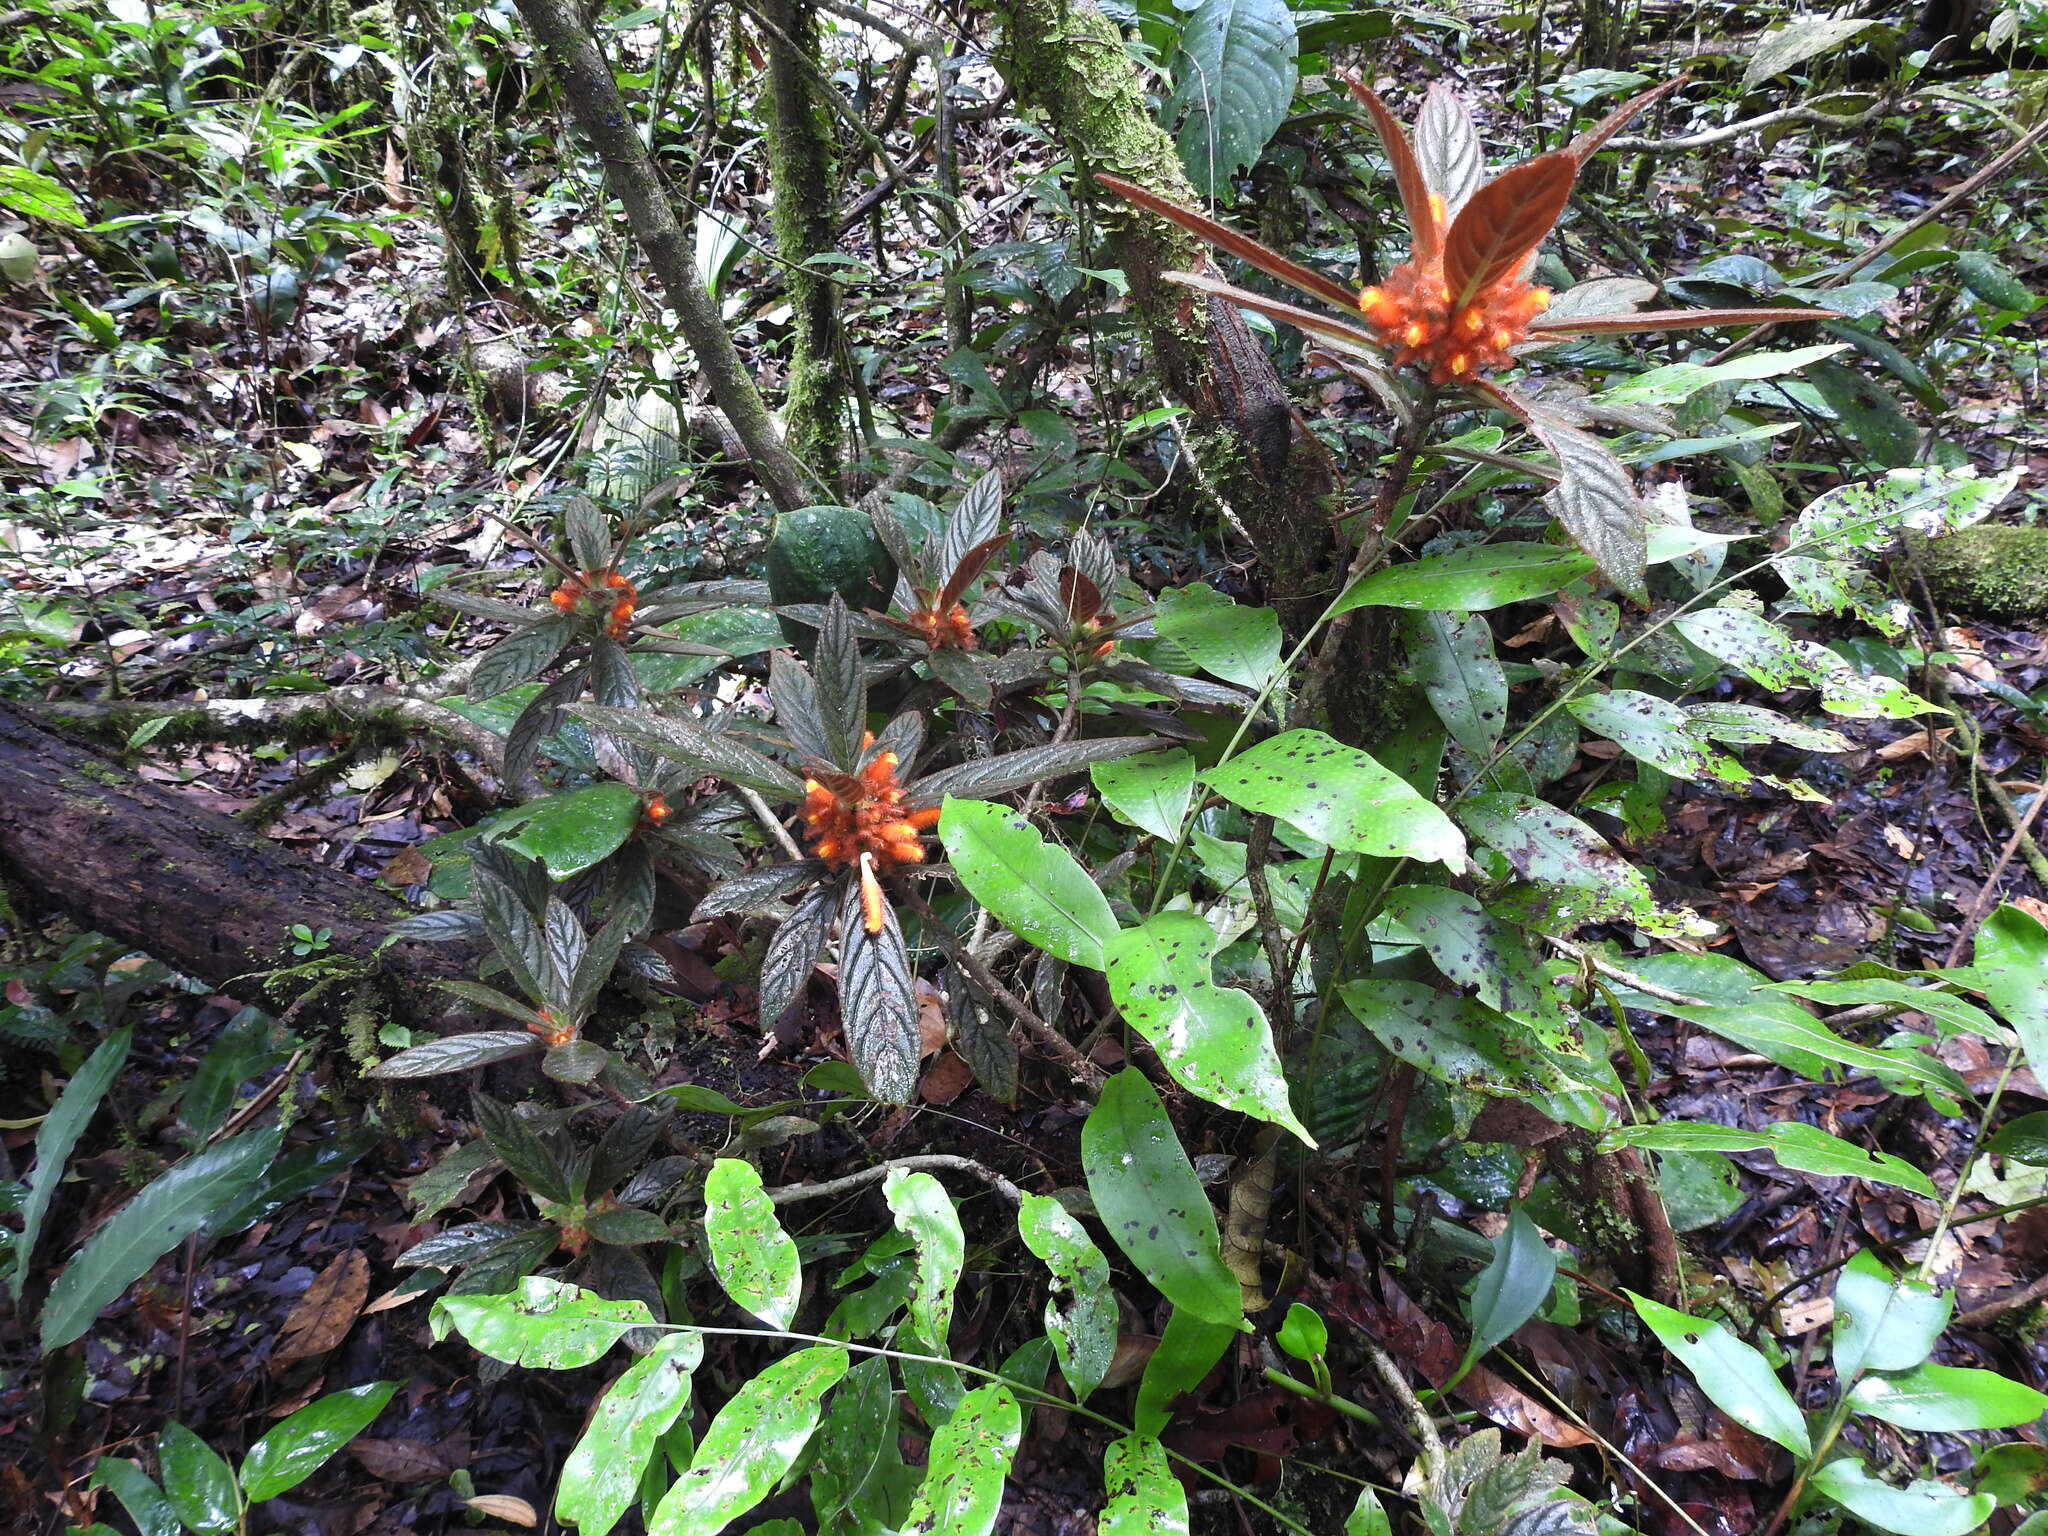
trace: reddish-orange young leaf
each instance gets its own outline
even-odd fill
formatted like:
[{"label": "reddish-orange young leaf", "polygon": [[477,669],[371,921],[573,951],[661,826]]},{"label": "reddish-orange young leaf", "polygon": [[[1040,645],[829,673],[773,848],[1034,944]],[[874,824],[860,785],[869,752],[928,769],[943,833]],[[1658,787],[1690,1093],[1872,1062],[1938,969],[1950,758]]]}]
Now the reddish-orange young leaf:
[{"label": "reddish-orange young leaf", "polygon": [[1645,109],[1687,82],[1690,76],[1680,75],[1644,90],[1622,104],[1575,138],[1565,149],[1581,164]]},{"label": "reddish-orange young leaf", "polygon": [[1096,173],[1096,180],[1133,204],[1181,226],[1207,242],[1307,294],[1346,310],[1355,307],[1355,295],[1346,287],[1203,214],[1173,202],[1127,180],[1104,173]]},{"label": "reddish-orange young leaf", "polygon": [[1835,312],[1819,309],[1780,308],[1718,309],[1699,309],[1644,311],[1590,316],[1537,317],[1529,326],[1532,336],[1540,332],[1555,335],[1609,334],[1732,326],[1743,326],[1842,318]]},{"label": "reddish-orange young leaf", "polygon": [[967,589],[993,558],[1009,542],[1011,535],[1007,529],[970,549],[961,559],[937,596],[934,606],[941,610],[949,609],[959,602]]},{"label": "reddish-orange young leaf", "polygon": [[1443,235],[1440,212],[1441,204],[1435,201],[1407,135],[1384,102],[1359,79],[1347,76],[1344,81],[1350,91],[1368,110],[1393,169],[1399,194],[1412,232],[1411,242],[1415,260],[1424,264],[1434,259],[1441,247]]},{"label": "reddish-orange young leaf", "polygon": [[1567,202],[1576,176],[1577,162],[1568,152],[1553,152],[1515,166],[1479,189],[1451,225],[1444,247],[1444,276],[1450,290],[1450,307],[1453,313],[1465,307],[1475,296],[1512,275],[1549,233]]},{"label": "reddish-orange young leaf", "polygon": [[1259,294],[1208,275],[1169,271],[1164,276],[1169,280],[1225,300],[1316,336],[1332,346],[1349,354],[1370,359],[1379,359],[1384,351],[1367,332],[1316,312]]}]

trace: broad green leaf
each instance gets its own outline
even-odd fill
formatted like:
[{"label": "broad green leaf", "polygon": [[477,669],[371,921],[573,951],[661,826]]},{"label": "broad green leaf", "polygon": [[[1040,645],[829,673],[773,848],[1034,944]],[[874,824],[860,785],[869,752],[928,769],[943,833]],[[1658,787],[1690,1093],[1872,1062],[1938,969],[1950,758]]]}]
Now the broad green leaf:
[{"label": "broad green leaf", "polygon": [[1709,1122],[1665,1121],[1610,1131],[1600,1145],[1606,1151],[1625,1144],[1665,1152],[1703,1153],[1767,1150],[1785,1167],[1832,1177],[1858,1177],[1874,1183],[1907,1188],[1934,1200],[1937,1192],[1925,1174],[1901,1158],[1862,1148],[1800,1121],[1783,1121],[1759,1131],[1730,1128]]},{"label": "broad green leaf", "polygon": [[70,1262],[52,1285],[40,1318],[42,1348],[46,1352],[65,1346],[85,1334],[99,1313],[168,1252],[254,1186],[275,1157],[283,1135],[281,1123],[220,1142],[172,1166],[106,1221]]},{"label": "broad green leaf", "polygon": [[965,1239],[956,1209],[944,1186],[930,1173],[893,1168],[884,1180],[883,1191],[898,1230],[911,1239],[916,1256],[916,1279],[909,1303],[913,1325],[930,1354],[946,1355],[954,1306],[954,1295],[964,1263]]},{"label": "broad green leaf", "polygon": [[720,1158],[714,1164],[705,1182],[705,1235],[710,1265],[729,1298],[772,1328],[788,1329],[801,1299],[802,1283],[797,1245],[782,1227],[765,1192],[758,1170],[740,1159]]},{"label": "broad green leaf", "polygon": [[1178,123],[1175,142],[1188,177],[1202,196],[1228,196],[1233,175],[1255,163],[1292,105],[1297,83],[1297,37],[1295,16],[1283,0],[1197,0],[1181,25],[1179,46],[1174,55],[1174,90],[1163,110],[1169,124]]},{"label": "broad green leaf", "polygon": [[1852,1456],[1825,1463],[1812,1477],[1812,1485],[1865,1523],[1896,1536],[1969,1536],[1987,1520],[1996,1504],[1988,1494],[1966,1493],[1948,1482],[1915,1480],[1900,1488],[1876,1479]]},{"label": "broad green leaf", "polygon": [[646,1303],[637,1299],[613,1301],[566,1282],[530,1275],[522,1278],[516,1291],[504,1294],[449,1296],[436,1300],[429,1317],[434,1339],[444,1339],[451,1326],[482,1353],[508,1364],[550,1369],[570,1369],[594,1363],[630,1330],[656,1323]]},{"label": "broad green leaf", "polygon": [[1859,980],[1828,980],[1773,983],[1772,990],[1841,1008],[1874,1003],[1895,1003],[1932,1018],[1947,1029],[1976,1035],[2002,1044],[2010,1044],[2013,1036],[1984,1011],[1961,997],[1937,986],[1922,986],[1899,980],[1875,978]]},{"label": "broad green leaf", "polygon": [[817,1439],[817,1454],[810,1473],[812,1501],[822,1530],[852,1529],[864,1533],[892,1532],[900,1528],[918,1477],[903,1461],[898,1441],[899,1414],[888,1358],[872,1355],[853,1364],[832,1393]]},{"label": "broad green leaf", "polygon": [[2011,904],[2003,904],[1982,923],[1976,936],[1973,966],[1976,983],[1987,999],[2017,1032],[2026,1061],[2039,1079],[2048,1072],[2048,931],[2034,916]]},{"label": "broad green leaf", "polygon": [[1836,342],[1782,352],[1752,352],[1720,364],[1676,363],[1652,369],[1599,393],[1593,398],[1601,404],[1664,405],[1679,403],[1715,383],[1773,378],[1800,370],[1811,363],[1847,350],[1846,345]]},{"label": "broad green leaf", "polygon": [[950,863],[973,898],[1020,937],[1061,960],[1099,970],[1104,967],[1104,948],[1119,931],[1103,892],[1069,852],[1044,838],[1024,815],[989,802],[947,798],[938,828]]},{"label": "broad green leaf", "polygon": [[106,1037],[74,1073],[36,1132],[34,1167],[28,1179],[21,1210],[22,1228],[13,1241],[13,1270],[9,1280],[9,1294],[19,1304],[49,1204],[71,1154],[127,1058],[132,1038],[132,1027],[123,1027]]},{"label": "broad green leaf", "polygon": [[158,1485],[134,1462],[126,1459],[101,1456],[97,1459],[88,1487],[103,1487],[112,1491],[142,1536],[180,1536],[182,1525],[175,1510]]},{"label": "broad green leaf", "polygon": [[1483,611],[1548,595],[1593,572],[1594,561],[1574,549],[1546,544],[1505,542],[1462,549],[1370,573],[1347,590],[1332,608],[1335,614],[1363,606],[1385,606],[1418,610]]},{"label": "broad green leaf", "polygon": [[916,1493],[902,1529],[925,1536],[987,1536],[993,1529],[1002,1504],[1004,1484],[1021,1438],[1022,1412],[1009,1388],[995,1383],[966,1393],[950,1417],[933,1435],[926,1474]]},{"label": "broad green leaf", "polygon": [[1103,950],[1111,996],[1129,1023],[1152,1044],[1169,1073],[1188,1090],[1218,1105],[1282,1126],[1311,1146],[1315,1144],[1292,1110],[1287,1082],[1262,1009],[1247,991],[1216,986],[1211,969],[1216,937],[1203,917],[1187,912],[1164,912],[1135,928],[1116,933]]},{"label": "broad green leaf", "polygon": [[1911,1277],[1894,1276],[1879,1259],[1867,1252],[1858,1252],[1842,1270],[1835,1289],[1832,1359],[1839,1381],[1853,1382],[1866,1371],[1905,1371],[1922,1363],[1933,1350],[1953,1311],[1953,1297]]},{"label": "broad green leaf", "polygon": [[2019,1117],[2000,1127],[1984,1146],[1986,1151],[2033,1166],[2048,1166],[2048,1111],[2037,1111]]},{"label": "broad green leaf", "polygon": [[1110,1443],[1104,1455],[1104,1482],[1108,1500],[1098,1520],[1098,1536],[1189,1536],[1189,1517],[1186,1493],[1158,1441],[1151,1436],[1129,1435]]},{"label": "broad green leaf", "polygon": [[2017,1427],[2048,1415],[2048,1395],[1993,1371],[1950,1367],[1924,1362],[1907,1372],[1883,1375],[1867,1374],[1852,1387],[1849,1398],[1856,1410],[1903,1428],[1928,1432],[1948,1432]]},{"label": "broad green leaf", "polygon": [[1585,891],[1596,897],[1587,913],[1647,912],[1654,903],[1644,874],[1587,824],[1533,796],[1503,793],[1482,793],[1467,797],[1458,807],[1458,815],[1471,835],[1497,850],[1521,878]]},{"label": "broad green leaf", "polygon": [[1387,893],[1382,910],[1387,918],[1412,934],[1445,978],[1470,989],[1478,1002],[1522,1021],[1546,1048],[1569,1052],[1577,1049],[1578,1037],[1567,1020],[1555,990],[1524,932],[1493,917],[1475,896],[1443,886],[1408,885]]},{"label": "broad green leaf", "polygon": [[66,227],[83,227],[87,221],[78,199],[68,188],[50,176],[19,165],[0,166],[0,207],[15,214]]},{"label": "broad green leaf", "polygon": [[409,1047],[370,1069],[369,1076],[394,1079],[422,1077],[466,1070],[541,1049],[543,1043],[537,1035],[523,1031],[485,1031],[452,1035]]},{"label": "broad green leaf", "polygon": [[1177,1306],[1143,1370],[1132,1420],[1133,1427],[1140,1435],[1159,1435],[1172,1419],[1174,1404],[1185,1394],[1193,1392],[1222,1358],[1238,1334],[1237,1325],[1209,1321]]},{"label": "broad green leaf", "polygon": [[1177,838],[1192,795],[1196,770],[1194,760],[1186,751],[1176,750],[1092,765],[1090,774],[1104,804],[1123,821],[1170,843]]},{"label": "broad green leaf", "polygon": [[1799,17],[1764,34],[1751,52],[1741,82],[1740,91],[1746,94],[1778,75],[1840,46],[1878,23],[1874,18],[1830,18],[1816,15]]},{"label": "broad green leaf", "polygon": [[1307,1362],[1324,1357],[1328,1350],[1328,1328],[1320,1315],[1312,1307],[1296,1302],[1291,1304],[1282,1324],[1275,1334],[1275,1341],[1282,1350],[1294,1358]]},{"label": "broad green leaf", "polygon": [[1352,1510],[1346,1518],[1343,1536],[1393,1536],[1393,1527],[1375,1490],[1369,1486],[1362,1489]]},{"label": "broad green leaf", "polygon": [[1201,668],[1222,679],[1254,690],[1262,687],[1278,670],[1281,654],[1281,633],[1277,616],[1272,609],[1242,607],[1200,582],[1161,593],[1154,624],[1159,634],[1180,646]]},{"label": "broad green leaf", "polygon": [[1473,1336],[1466,1360],[1474,1360],[1512,1335],[1540,1309],[1551,1296],[1560,1259],[1535,1224],[1519,1206],[1511,1210],[1507,1226],[1494,1241],[1494,1255],[1480,1275],[1474,1289],[1471,1310]]},{"label": "broad green leaf", "polygon": [[544,862],[551,879],[562,881],[595,865],[618,849],[633,832],[640,818],[641,802],[638,792],[621,783],[604,783],[551,796],[528,807],[516,832],[501,839],[503,845]]},{"label": "broad green leaf", "polygon": [[1554,1091],[1571,1086],[1537,1052],[1528,1029],[1472,1000],[1443,993],[1434,987],[1403,980],[1362,979],[1341,984],[1339,993],[1352,1015],[1389,1053],[1437,1080],[1484,1093]]},{"label": "broad green leaf", "polygon": [[1019,1232],[1030,1251],[1048,1266],[1052,1276],[1044,1314],[1046,1331],[1076,1401],[1084,1401],[1100,1383],[1114,1355],[1119,1319],[1118,1307],[1110,1288],[1109,1264],[1084,1227],[1053,1198],[1026,1193],[1018,1213]]},{"label": "broad green leaf", "polygon": [[1158,1097],[1141,1072],[1128,1067],[1108,1080],[1082,1128],[1082,1153],[1090,1194],[1110,1235],[1143,1276],[1174,1304],[1204,1320],[1237,1327],[1242,1316],[1241,1287],[1223,1262],[1215,1214]]},{"label": "broad green leaf", "polygon": [[1685,638],[1720,661],[1738,668],[1762,686],[1778,691],[1805,685],[1819,691],[1822,708],[1833,714],[1855,718],[1906,717],[1935,708],[1894,680],[1880,674],[1864,675],[1838,653],[1812,641],[1800,640],[1746,607],[1726,606],[1681,614],[1673,624]]},{"label": "broad green leaf", "polygon": [[1565,707],[1584,726],[1613,741],[1634,756],[1675,777],[1743,784],[1754,776],[1738,762],[1713,748],[1696,728],[1688,711],[1682,706],[1640,691],[1617,689],[1608,693],[1575,697]]},{"label": "broad green leaf", "polygon": [[302,1482],[365,1429],[381,1414],[403,1381],[383,1381],[328,1393],[288,1416],[263,1435],[248,1451],[238,1469],[242,1490],[250,1504],[276,1497]]},{"label": "broad green leaf", "polygon": [[1254,812],[1276,816],[1309,837],[1338,851],[1443,863],[1455,871],[1465,868],[1465,839],[1442,810],[1364,752],[1341,744],[1320,731],[1293,730],[1262,742],[1204,774],[1205,781],[1228,800]]},{"label": "broad green leaf", "polygon": [[1505,673],[1496,655],[1491,624],[1481,616],[1442,612],[1425,612],[1413,615],[1406,627],[1408,661],[1428,700],[1450,735],[1476,759],[1487,759],[1499,743],[1507,719],[1508,691]]},{"label": "broad green leaf", "polygon": [[760,1503],[784,1477],[803,1452],[817,1426],[824,1394],[846,1373],[850,1357],[843,1348],[821,1345],[798,1350],[780,1359],[742,1386],[717,1414],[701,1440],[690,1465],[661,1500],[648,1527],[648,1536],[716,1536],[726,1525]]},{"label": "broad green leaf", "polygon": [[1811,1455],[1811,1442],[1804,1416],[1763,1355],[1718,1324],[1694,1318],[1628,1291],[1629,1299],[1644,1322],[1672,1354],[1691,1372],[1703,1392],[1729,1417],[1749,1430],[1773,1440],[1799,1456]]},{"label": "broad green leaf", "polygon": [[158,1459],[164,1494],[186,1528],[200,1536],[225,1536],[237,1530],[242,1515],[234,1475],[226,1461],[190,1429],[176,1422],[167,1424],[158,1438]]},{"label": "broad green leaf", "polygon": [[574,1524],[584,1536],[606,1536],[632,1502],[657,1443],[689,1405],[693,1374],[703,1356],[703,1335],[693,1331],[667,1333],[608,1388],[562,1469],[555,1505],[555,1518]]}]

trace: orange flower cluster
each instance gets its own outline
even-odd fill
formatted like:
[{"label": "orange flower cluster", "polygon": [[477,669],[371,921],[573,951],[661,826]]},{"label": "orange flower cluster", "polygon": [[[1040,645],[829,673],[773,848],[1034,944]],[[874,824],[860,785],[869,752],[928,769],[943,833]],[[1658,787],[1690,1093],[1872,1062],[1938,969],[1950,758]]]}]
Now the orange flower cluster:
[{"label": "orange flower cluster", "polygon": [[663,795],[657,792],[649,794],[643,804],[641,811],[641,822],[659,828],[673,815],[673,811],[666,801]]},{"label": "orange flower cluster", "polygon": [[1396,266],[1381,285],[1364,289],[1358,299],[1359,310],[1396,367],[1413,365],[1426,370],[1434,383],[1468,382],[1485,371],[1510,364],[1510,348],[1527,337],[1529,322],[1550,306],[1550,291],[1511,276],[1480,292],[1453,313],[1452,290],[1444,278],[1441,258],[1426,264],[1413,261]]},{"label": "orange flower cluster", "polygon": [[955,603],[950,610],[942,613],[935,608],[918,609],[910,615],[909,623],[934,650],[948,646],[971,651],[977,649],[978,641],[965,604]]},{"label": "orange flower cluster", "polygon": [[885,870],[895,865],[921,862],[924,856],[919,834],[937,824],[939,808],[906,809],[903,790],[896,780],[897,754],[887,750],[877,755],[858,775],[831,774],[806,781],[802,815],[814,855],[837,868],[866,854]]},{"label": "orange flower cluster", "polygon": [[546,1021],[545,1026],[529,1022],[527,1029],[541,1038],[546,1045],[552,1048],[574,1041],[577,1037],[575,1024],[561,1022],[552,1011],[544,1008],[538,1011],[540,1019]]},{"label": "orange flower cluster", "polygon": [[567,579],[550,594],[550,602],[564,613],[575,611],[589,594],[596,593],[607,611],[606,631],[613,639],[623,639],[630,627],[636,610],[637,593],[634,585],[615,569],[583,571]]}]

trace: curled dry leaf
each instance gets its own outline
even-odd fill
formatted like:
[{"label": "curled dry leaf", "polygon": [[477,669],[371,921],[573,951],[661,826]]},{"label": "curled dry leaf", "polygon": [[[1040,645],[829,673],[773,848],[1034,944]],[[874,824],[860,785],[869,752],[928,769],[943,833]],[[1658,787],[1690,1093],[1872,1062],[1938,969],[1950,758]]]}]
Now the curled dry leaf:
[{"label": "curled dry leaf", "polygon": [[368,1293],[370,1274],[368,1258],[361,1251],[352,1250],[337,1256],[319,1273],[282,1325],[286,1338],[271,1354],[273,1364],[323,1355],[340,1344],[363,1309]]},{"label": "curled dry leaf", "polygon": [[467,1507],[487,1516],[530,1528],[538,1525],[538,1516],[533,1506],[525,1500],[511,1495],[489,1494],[472,1497],[464,1501]]}]

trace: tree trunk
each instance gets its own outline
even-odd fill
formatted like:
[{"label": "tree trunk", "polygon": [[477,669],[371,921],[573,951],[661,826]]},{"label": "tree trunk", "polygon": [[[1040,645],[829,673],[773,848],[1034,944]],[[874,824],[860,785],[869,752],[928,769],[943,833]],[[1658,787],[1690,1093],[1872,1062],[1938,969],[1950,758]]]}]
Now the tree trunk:
[{"label": "tree trunk", "polygon": [[[1296,635],[1321,613],[1335,593],[1344,558],[1333,524],[1338,492],[1330,461],[1292,406],[1270,362],[1233,306],[1198,304],[1189,290],[1165,280],[1166,271],[1202,268],[1205,248],[1177,228],[1105,195],[1098,210],[1131,286],[1132,304],[1150,339],[1165,388],[1191,413],[1187,438],[1208,481],[1243,526],[1264,566],[1268,596]],[[1037,110],[1083,172],[1111,171],[1176,201],[1198,205],[1171,139],[1152,119],[1116,28],[1090,0],[1001,0],[1004,35],[996,60],[1022,103]]]},{"label": "tree trunk", "polygon": [[816,502],[815,481],[784,442],[699,275],[692,240],[677,217],[667,189],[575,0],[517,0],[518,8],[562,84],[569,109],[604,163],[608,187],[618,196],[651,269],[672,307],[718,404],[746,446],[754,470],[779,508],[788,510]]},{"label": "tree trunk", "polygon": [[361,987],[374,988],[380,1019],[429,1030],[450,1008],[434,979],[474,976],[478,952],[465,945],[394,944],[379,954],[387,925],[409,909],[374,886],[295,854],[240,822],[170,790],[136,780],[108,759],[73,744],[0,704],[0,867],[13,882],[57,904],[80,925],[129,943],[214,986],[251,988],[253,976],[290,964],[287,935],[293,923],[330,931],[330,955],[352,957],[366,966],[366,980],[338,990],[359,1004]]},{"label": "tree trunk", "polygon": [[784,416],[792,451],[830,485],[837,485],[843,464],[849,394],[836,282],[808,265],[809,259],[836,249],[834,144],[814,70],[819,54],[816,12],[811,0],[764,0],[763,10],[772,25],[766,39],[769,90],[768,139],[773,194],[772,224],[793,314],[790,369]]}]

